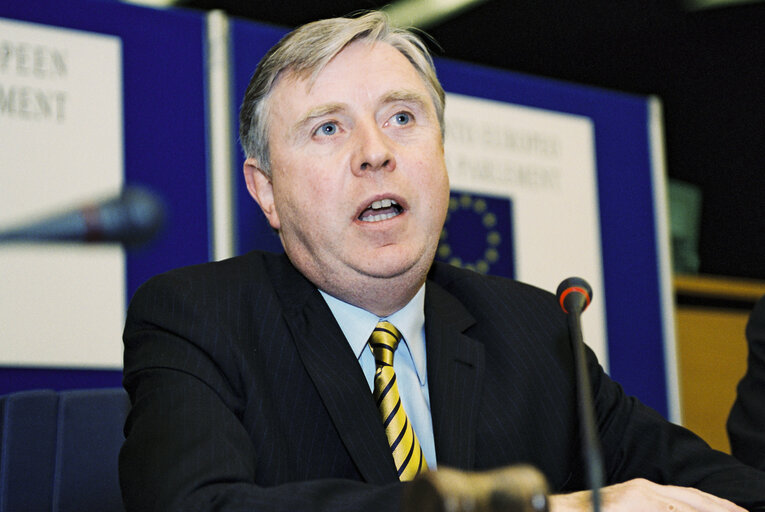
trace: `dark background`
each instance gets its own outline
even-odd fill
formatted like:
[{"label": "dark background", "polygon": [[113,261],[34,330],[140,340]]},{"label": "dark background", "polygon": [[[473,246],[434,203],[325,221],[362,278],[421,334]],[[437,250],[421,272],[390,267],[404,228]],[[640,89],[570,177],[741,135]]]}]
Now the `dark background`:
[{"label": "dark background", "polygon": [[[659,96],[663,104],[667,168],[669,177],[699,186],[703,195],[699,245],[700,273],[765,279],[765,3],[752,3],[705,9],[691,9],[679,0],[489,0],[426,30],[442,48],[433,48],[435,55],[525,73],[639,94]],[[176,5],[202,9],[219,8],[232,15],[291,28],[324,17],[341,16],[360,9],[379,8],[390,2],[363,0],[262,1],[254,0],[178,0]]]}]

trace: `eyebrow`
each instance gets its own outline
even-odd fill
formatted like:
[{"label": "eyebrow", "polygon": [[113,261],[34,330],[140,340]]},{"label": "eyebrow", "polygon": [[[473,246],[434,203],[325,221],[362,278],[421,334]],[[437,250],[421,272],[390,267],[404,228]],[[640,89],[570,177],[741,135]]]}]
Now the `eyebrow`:
[{"label": "eyebrow", "polygon": [[329,103],[325,104],[319,105],[311,109],[302,116],[297,122],[293,124],[291,131],[292,134],[296,134],[300,132],[302,128],[313,120],[321,117],[343,111],[347,109],[347,105],[343,103]]},{"label": "eyebrow", "polygon": [[414,103],[420,108],[424,109],[427,103],[427,98],[421,92],[410,90],[395,90],[397,91],[392,91],[382,98],[382,105],[399,102]]}]

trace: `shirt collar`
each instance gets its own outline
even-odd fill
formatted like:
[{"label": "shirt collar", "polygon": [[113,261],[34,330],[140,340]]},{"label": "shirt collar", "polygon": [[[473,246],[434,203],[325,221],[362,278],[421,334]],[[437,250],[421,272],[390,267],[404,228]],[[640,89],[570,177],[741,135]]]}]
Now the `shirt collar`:
[{"label": "shirt collar", "polygon": [[386,320],[393,324],[402,334],[404,342],[412,356],[421,386],[427,382],[425,341],[424,336],[424,310],[425,286],[424,283],[415,296],[402,309],[382,319],[363,309],[340,300],[320,290],[319,291],[328,305],[356,356],[359,360],[367,345],[368,339],[378,321]]}]

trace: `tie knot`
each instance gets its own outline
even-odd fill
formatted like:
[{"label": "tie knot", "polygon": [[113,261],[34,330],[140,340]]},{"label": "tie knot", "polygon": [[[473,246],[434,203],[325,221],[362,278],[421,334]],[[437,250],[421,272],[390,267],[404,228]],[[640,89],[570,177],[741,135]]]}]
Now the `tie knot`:
[{"label": "tie knot", "polygon": [[386,321],[379,321],[369,339],[369,343],[375,358],[377,366],[384,365],[392,366],[393,362],[393,355],[402,336],[400,332],[390,323]]}]

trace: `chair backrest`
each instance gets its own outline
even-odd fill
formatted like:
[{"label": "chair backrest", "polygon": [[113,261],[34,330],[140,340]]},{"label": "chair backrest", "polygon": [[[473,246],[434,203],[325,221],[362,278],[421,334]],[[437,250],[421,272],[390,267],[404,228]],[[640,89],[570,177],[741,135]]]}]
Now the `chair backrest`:
[{"label": "chair backrest", "polygon": [[57,391],[45,390],[21,391],[0,397],[0,512],[47,510],[55,512],[123,511],[117,468],[118,454],[123,441],[123,426],[129,407],[128,395],[120,388]]}]

